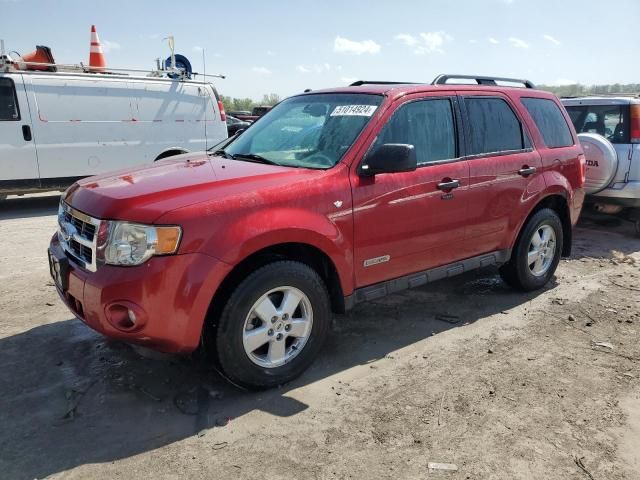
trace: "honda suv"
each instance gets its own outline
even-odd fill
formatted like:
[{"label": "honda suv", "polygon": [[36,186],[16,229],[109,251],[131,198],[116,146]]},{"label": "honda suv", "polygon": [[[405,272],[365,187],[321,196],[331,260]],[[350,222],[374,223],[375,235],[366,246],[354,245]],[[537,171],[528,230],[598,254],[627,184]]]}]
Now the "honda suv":
[{"label": "honda suv", "polygon": [[63,302],[87,325],[109,337],[152,347],[161,351],[187,353],[203,347],[232,382],[251,388],[266,388],[286,382],[301,374],[318,354],[329,329],[331,312],[344,312],[356,304],[484,266],[498,265],[505,282],[524,291],[542,288],[553,275],[561,256],[570,254],[572,230],[582,207],[585,159],[566,111],[554,95],[537,90],[526,80],[521,88],[500,86],[507,79],[444,76],[427,85],[359,81],[349,87],[310,92],[285,99],[244,132],[208,152],[178,156],[147,166],[81,180],[68,189],[60,201],[58,230],[49,244],[50,269]]},{"label": "honda suv", "polygon": [[635,224],[636,233],[640,236],[640,96],[633,94],[612,94],[567,98],[562,99],[577,132],[586,154],[587,168],[587,176],[585,190],[587,194],[587,203],[604,213],[614,214],[631,221]]}]

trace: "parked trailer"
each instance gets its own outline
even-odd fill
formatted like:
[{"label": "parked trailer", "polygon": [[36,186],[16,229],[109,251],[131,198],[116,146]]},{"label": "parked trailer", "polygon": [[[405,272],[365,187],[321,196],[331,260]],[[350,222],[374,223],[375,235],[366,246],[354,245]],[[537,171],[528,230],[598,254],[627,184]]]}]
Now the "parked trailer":
[{"label": "parked trailer", "polygon": [[66,188],[77,179],[114,170],[153,162],[173,155],[202,150],[228,137],[224,111],[215,87],[210,83],[189,80],[109,74],[26,71],[0,71],[0,196]]}]

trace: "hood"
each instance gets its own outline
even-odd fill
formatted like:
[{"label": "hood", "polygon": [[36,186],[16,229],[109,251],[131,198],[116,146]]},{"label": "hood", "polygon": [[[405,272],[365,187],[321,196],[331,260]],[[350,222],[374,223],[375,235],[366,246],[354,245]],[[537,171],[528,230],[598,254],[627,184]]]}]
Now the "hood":
[{"label": "hood", "polygon": [[144,223],[152,223],[161,216],[173,210],[206,201],[288,184],[301,180],[307,180],[322,173],[318,170],[284,167],[227,159],[202,153],[180,155],[145,166],[91,177],[78,181],[67,190],[64,200],[76,209],[96,218],[122,220]]}]

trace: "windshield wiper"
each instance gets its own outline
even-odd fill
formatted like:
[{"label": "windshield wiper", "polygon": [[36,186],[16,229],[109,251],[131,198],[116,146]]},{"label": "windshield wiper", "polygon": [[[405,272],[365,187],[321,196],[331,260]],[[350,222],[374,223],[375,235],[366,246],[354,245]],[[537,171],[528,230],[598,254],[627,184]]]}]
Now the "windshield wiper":
[{"label": "windshield wiper", "polygon": [[210,153],[210,155],[218,155],[222,156],[227,159],[234,159],[234,156],[230,154],[223,149],[219,149],[215,151]]},{"label": "windshield wiper", "polygon": [[238,153],[230,156],[234,159],[246,160],[258,163],[263,163],[265,164],[281,166],[279,163],[275,162],[257,154],[248,153],[244,154],[242,153]]}]

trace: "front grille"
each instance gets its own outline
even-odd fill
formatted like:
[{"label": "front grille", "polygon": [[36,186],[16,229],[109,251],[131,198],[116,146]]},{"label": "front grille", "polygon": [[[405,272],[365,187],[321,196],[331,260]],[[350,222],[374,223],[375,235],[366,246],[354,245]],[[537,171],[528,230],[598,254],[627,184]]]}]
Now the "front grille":
[{"label": "front grille", "polygon": [[58,214],[58,237],[61,245],[68,256],[81,266],[90,271],[96,271],[97,267],[96,258],[95,254],[97,245],[97,232],[101,221],[74,209],[65,203],[61,201]]},{"label": "front grille", "polygon": [[95,234],[96,229],[95,225],[91,224],[71,215],[71,213],[65,210],[64,215],[64,221],[71,223],[77,230],[80,235],[90,241],[93,241]]},{"label": "front grille", "polygon": [[91,248],[81,244],[77,240],[71,239],[69,243],[69,247],[73,255],[77,258],[82,260],[86,263],[92,264],[93,260],[93,252]]}]

